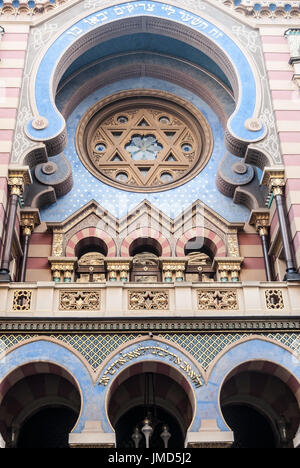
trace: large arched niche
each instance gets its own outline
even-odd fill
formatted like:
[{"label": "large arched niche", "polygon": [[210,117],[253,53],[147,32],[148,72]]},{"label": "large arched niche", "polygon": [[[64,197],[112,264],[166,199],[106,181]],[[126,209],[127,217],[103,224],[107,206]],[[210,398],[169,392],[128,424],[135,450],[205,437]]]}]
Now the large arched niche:
[{"label": "large arched niche", "polygon": [[[189,13],[175,7],[167,8],[163,4],[152,2],[150,10],[146,11],[142,4],[135,3],[116,6],[84,16],[75,23],[69,24],[65,30],[57,35],[37,59],[31,82],[31,105],[35,118],[29,122],[26,129],[27,136],[38,143],[45,142],[49,157],[62,151],[66,143],[65,120],[54,105],[54,97],[61,78],[69,67],[77,58],[96,45],[117,36],[145,31],[170,37],[192,45],[213,60],[226,76],[234,92],[237,106],[227,125],[227,144],[234,152],[243,154],[249,144],[257,142],[265,136],[266,130],[259,121],[262,92],[258,73],[255,65],[245,51],[233,41],[229,35],[207,19]],[[43,86],[46,81],[47,87]]]},{"label": "large arched niche", "polygon": [[[122,447],[123,428],[129,441],[134,430],[138,424],[141,428],[143,424],[143,419],[149,416],[153,425],[157,427],[158,437],[162,425],[168,422],[168,426],[173,438],[177,435],[177,442],[183,449],[187,432],[195,417],[196,407],[194,392],[186,378],[178,370],[164,362],[147,361],[141,363],[133,364],[118,375],[111,384],[106,400],[106,409],[109,420],[116,433],[116,439],[117,447]],[[146,409],[145,398],[150,391],[150,406]],[[152,406],[155,401],[155,408]]]},{"label": "large arched niche", "polygon": [[[257,336],[242,339],[229,346],[215,358],[208,369],[206,378],[207,384],[207,388],[210,393],[210,399],[217,401],[218,414],[217,418],[219,427],[223,430],[229,427],[226,422],[222,413],[221,404],[221,396],[222,390],[226,384],[231,378],[245,370],[268,375],[279,380],[282,384],[287,386],[288,391],[299,410],[300,406],[300,375],[299,360],[296,354],[293,354],[290,349],[274,340]],[[296,447],[299,443],[299,428],[293,442]]]},{"label": "large arched niche", "polygon": [[[253,436],[261,438],[255,441],[261,443],[267,442],[277,448],[284,446],[292,447],[292,442],[296,435],[300,422],[299,397],[299,382],[287,369],[273,362],[267,361],[263,360],[253,360],[242,363],[232,370],[225,378],[220,393],[220,405],[225,420],[232,430],[236,429],[236,438],[235,443],[238,448],[240,444],[249,442]],[[264,442],[265,433],[257,434],[259,427],[251,434],[248,427],[250,421],[246,421],[247,407],[252,410],[249,415],[250,420],[255,418],[253,411],[260,415],[258,419],[264,426],[264,432],[270,432]]]},{"label": "large arched niche", "polygon": [[[23,341],[7,350],[0,358],[0,394],[1,398],[5,395],[12,384],[16,383],[26,375],[31,376],[38,375],[40,372],[62,377],[73,388],[80,394],[80,407],[77,422],[74,426],[73,432],[80,432],[83,428],[86,420],[92,419],[90,412],[91,410],[89,405],[95,404],[96,394],[95,396],[94,376],[85,359],[77,352],[73,350],[67,345],[53,338],[41,336]],[[25,374],[19,370],[25,368],[27,373]],[[94,410],[92,416],[97,417]],[[10,375],[14,378],[10,382]],[[100,413],[98,417],[100,420]]]},{"label": "large arched niche", "polygon": [[[59,435],[56,441],[61,447],[67,447],[69,434],[76,425],[80,417],[82,405],[82,393],[77,381],[67,369],[49,360],[28,362],[17,367],[7,374],[1,382],[0,387],[1,391],[0,412],[0,431],[7,448],[23,448],[38,447],[40,443],[55,443],[46,429],[49,422],[49,417],[54,417],[52,424],[56,425],[55,433]],[[47,418],[42,422],[40,417],[47,412]],[[45,433],[41,435],[44,425]],[[42,438],[38,441],[38,436]]]}]

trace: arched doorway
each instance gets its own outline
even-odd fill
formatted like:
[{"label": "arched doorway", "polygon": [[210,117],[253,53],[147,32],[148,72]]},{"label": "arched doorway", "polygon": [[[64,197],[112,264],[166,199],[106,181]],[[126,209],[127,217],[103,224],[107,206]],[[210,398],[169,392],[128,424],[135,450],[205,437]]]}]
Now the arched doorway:
[{"label": "arched doorway", "polygon": [[[155,364],[150,361],[130,366],[130,372],[124,371],[113,383],[108,396],[107,410],[110,421],[116,433],[116,442],[117,448],[140,448],[149,447],[154,449],[173,448],[184,448],[186,433],[193,419],[194,409],[194,403],[191,389],[184,377],[177,371],[163,363]],[[147,428],[149,432],[149,442],[147,442]]]},{"label": "arched doorway", "polygon": [[299,426],[300,418],[299,404],[293,390],[295,386],[294,378],[286,370],[275,364],[262,361],[252,361],[240,365],[227,376],[221,390],[220,401],[223,416],[227,424],[234,433],[234,439],[233,448],[293,448],[293,440]]},{"label": "arched doorway", "polygon": [[42,362],[27,364],[19,367],[7,376],[2,385],[5,390],[0,407],[0,429],[7,448],[68,448],[68,436],[75,425],[79,415],[81,406],[81,395],[77,384],[72,376],[67,371],[56,365]]}]

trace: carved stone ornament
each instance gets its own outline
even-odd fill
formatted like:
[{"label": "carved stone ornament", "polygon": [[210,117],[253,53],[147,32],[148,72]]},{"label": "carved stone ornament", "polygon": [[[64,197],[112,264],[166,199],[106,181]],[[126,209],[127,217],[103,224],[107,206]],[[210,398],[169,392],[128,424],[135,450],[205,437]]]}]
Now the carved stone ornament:
[{"label": "carved stone ornament", "polygon": [[234,290],[225,289],[223,290],[198,290],[198,306],[200,310],[238,310],[238,303],[237,292]]},{"label": "carved stone ornament", "polygon": [[59,310],[75,310],[79,311],[84,310],[99,310],[101,303],[100,296],[100,292],[94,291],[77,291],[70,290],[66,291],[60,291],[59,304]]},{"label": "carved stone ornament", "polygon": [[193,105],[171,94],[152,90],[135,90],[119,93],[104,99],[88,110],[79,123],[76,136],[76,143],[77,151],[84,165],[92,174],[103,182],[118,188],[128,191],[152,192],[170,189],[186,182],[197,175],[205,165],[212,152],[213,139],[210,127],[204,116]]},{"label": "carved stone ornament", "polygon": [[282,291],[277,289],[270,289],[265,291],[265,294],[267,309],[274,309],[272,310],[284,309],[284,305]]},{"label": "carved stone ornament", "polygon": [[32,291],[28,290],[16,290],[15,292],[14,290],[13,303],[13,310],[24,311],[30,310],[31,306],[32,295]]},{"label": "carved stone ornament", "polygon": [[63,234],[54,232],[53,236],[53,240],[52,255],[55,257],[61,257],[63,253],[63,241],[64,239]]},{"label": "carved stone ornament", "polygon": [[131,310],[169,310],[169,297],[168,292],[164,291],[155,291],[147,290],[149,291],[141,290],[139,291],[135,290],[133,291],[129,291],[128,296],[128,308]]}]

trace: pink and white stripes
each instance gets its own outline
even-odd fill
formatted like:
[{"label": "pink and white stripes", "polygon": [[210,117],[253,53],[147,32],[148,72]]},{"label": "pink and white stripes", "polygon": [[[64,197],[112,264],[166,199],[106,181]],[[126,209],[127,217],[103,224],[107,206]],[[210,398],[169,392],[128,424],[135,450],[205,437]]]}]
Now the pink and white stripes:
[{"label": "pink and white stripes", "polygon": [[[272,98],[282,155],[285,168],[286,178],[286,192],[287,208],[291,229],[293,243],[296,255],[297,265],[300,266],[300,134],[299,130],[300,114],[300,91],[297,85],[292,79],[294,73],[293,66],[289,64],[290,52],[288,41],[284,34],[287,28],[272,26],[272,27],[261,27],[261,35]],[[279,227],[275,210],[272,210],[271,229],[271,242],[275,239]]]},{"label": "pink and white stripes", "polygon": [[19,102],[20,91],[22,83],[22,79],[29,31],[29,25],[15,23],[2,23],[5,32],[0,43],[0,242],[2,238],[7,200],[7,184],[8,166],[10,159]]}]

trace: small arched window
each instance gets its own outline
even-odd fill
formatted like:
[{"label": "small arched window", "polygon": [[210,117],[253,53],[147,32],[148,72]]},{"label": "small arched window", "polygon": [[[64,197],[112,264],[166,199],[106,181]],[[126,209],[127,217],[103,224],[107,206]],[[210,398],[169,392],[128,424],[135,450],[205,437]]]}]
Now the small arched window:
[{"label": "small arched window", "polygon": [[92,238],[86,238],[79,242],[76,248],[76,252],[78,259],[78,266],[76,274],[78,282],[101,282],[106,280],[105,267],[104,259],[107,253],[107,249],[106,246],[102,240],[98,238],[90,237]]},{"label": "small arched window", "polygon": [[145,283],[160,282],[161,280],[161,273],[159,265],[159,257],[161,254],[161,247],[158,241],[154,239],[150,238],[140,238],[135,240],[132,244],[130,248],[130,254],[133,258],[132,265],[131,277],[131,281],[136,282],[147,282]]},{"label": "small arched window", "polygon": [[188,261],[186,269],[186,281],[196,281],[211,282],[215,280],[215,270],[213,267],[213,261],[214,257],[212,251],[205,244],[205,239],[198,237],[190,239],[187,243],[185,247],[185,254],[188,258]]}]

